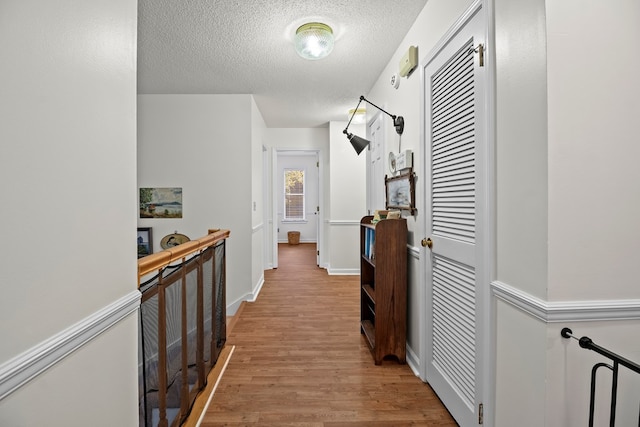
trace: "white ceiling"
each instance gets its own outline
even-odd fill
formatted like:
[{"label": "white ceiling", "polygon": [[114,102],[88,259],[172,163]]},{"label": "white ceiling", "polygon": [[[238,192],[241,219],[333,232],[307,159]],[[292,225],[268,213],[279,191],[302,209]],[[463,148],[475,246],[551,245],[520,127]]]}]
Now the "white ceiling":
[{"label": "white ceiling", "polygon": [[[392,2],[383,0],[139,0],[138,51],[138,94],[253,94],[268,127],[325,127],[329,121],[347,120],[348,109],[355,107],[360,95],[365,95],[371,89],[425,4],[427,0],[404,0]],[[294,51],[292,39],[296,29],[305,22],[322,22],[332,26],[336,41],[330,57],[314,61],[304,60]]]}]

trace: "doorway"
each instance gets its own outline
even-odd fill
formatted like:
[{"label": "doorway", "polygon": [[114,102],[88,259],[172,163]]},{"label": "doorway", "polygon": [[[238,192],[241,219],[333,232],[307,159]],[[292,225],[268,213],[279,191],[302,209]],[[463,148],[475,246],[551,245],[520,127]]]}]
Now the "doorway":
[{"label": "doorway", "polygon": [[273,268],[278,268],[278,253],[279,243],[288,243],[290,231],[299,233],[299,243],[315,245],[316,259],[316,265],[321,265],[320,257],[322,238],[322,228],[321,166],[319,150],[300,150],[289,149],[285,150],[274,150],[272,177],[272,204]]}]

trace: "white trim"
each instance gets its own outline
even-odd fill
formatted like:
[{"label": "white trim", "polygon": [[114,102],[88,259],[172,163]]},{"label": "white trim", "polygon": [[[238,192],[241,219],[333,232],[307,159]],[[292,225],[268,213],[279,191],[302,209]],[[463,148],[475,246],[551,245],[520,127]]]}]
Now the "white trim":
[{"label": "white trim", "polygon": [[330,265],[327,265],[327,271],[328,275],[359,275],[360,273],[360,269],[358,268],[352,269],[354,268],[337,268],[335,269],[330,267]]},{"label": "white trim", "polygon": [[252,234],[258,232],[256,231],[260,231],[264,227],[264,223],[260,223],[253,227],[252,228]]},{"label": "white trim", "polygon": [[227,315],[231,316],[235,314],[239,308],[242,302],[255,302],[262,288],[265,283],[264,273],[260,278],[258,283],[256,287],[253,292],[247,293],[226,306],[226,311]]},{"label": "white trim", "polygon": [[[300,244],[305,243],[311,243],[316,244],[318,243],[317,240],[313,239],[302,239],[302,237],[299,241]],[[278,243],[281,244],[288,244],[289,241],[287,236],[287,238],[283,240],[278,239]]]},{"label": "white trim", "polygon": [[593,321],[634,320],[640,319],[640,300],[636,299],[630,300],[598,300],[576,301],[545,301],[504,283],[495,280],[491,285],[491,291],[492,295],[525,313],[547,323]]},{"label": "white trim", "polygon": [[227,304],[226,309],[227,316],[232,316],[236,313],[240,306],[243,301],[251,301],[250,294],[246,294],[246,295],[238,299],[232,303],[231,304]]},{"label": "white trim", "polygon": [[0,401],[75,351],[131,314],[138,311],[140,306],[141,293],[137,289],[86,318],[35,346],[12,359],[0,365]]},{"label": "white trim", "polygon": [[412,245],[407,244],[407,249],[408,255],[418,260],[420,260],[420,248]]},{"label": "white trim", "polygon": [[255,302],[256,299],[259,294],[260,293],[263,286],[265,284],[264,273],[263,273],[260,278],[259,282],[256,287],[253,291],[253,296],[250,302]]},{"label": "white trim", "polygon": [[[485,46],[486,88],[485,92],[486,128],[485,126],[487,168],[485,172],[486,176],[486,221],[484,226],[486,230],[485,239],[485,249],[488,255],[487,259],[488,263],[486,273],[487,280],[493,280],[496,276],[497,245],[496,240],[497,230],[497,213],[496,202],[497,198],[496,153],[496,137],[497,133],[496,126],[497,115],[496,98],[495,25],[495,15],[494,0],[482,0],[486,25]],[[495,425],[496,387],[496,357],[497,352],[495,320],[495,304],[488,291],[484,293],[484,305],[486,309],[484,314],[483,327],[486,333],[484,337],[484,362],[482,368],[485,372],[486,380],[483,387],[484,405],[484,419],[485,425]]]},{"label": "white trim", "polygon": [[208,408],[220,382],[223,376],[230,361],[236,346],[231,346],[231,349],[229,355],[226,360],[218,376],[210,394],[204,406],[196,423],[196,427],[198,427],[201,425]]},{"label": "white trim", "polygon": [[359,226],[360,224],[360,220],[329,220],[328,223],[333,226]]},{"label": "white trim", "polygon": [[418,356],[408,344],[406,346],[406,360],[407,364],[413,372],[415,376],[419,378],[424,382],[424,379],[422,379],[420,374],[421,370],[420,366],[421,366],[420,360]]}]

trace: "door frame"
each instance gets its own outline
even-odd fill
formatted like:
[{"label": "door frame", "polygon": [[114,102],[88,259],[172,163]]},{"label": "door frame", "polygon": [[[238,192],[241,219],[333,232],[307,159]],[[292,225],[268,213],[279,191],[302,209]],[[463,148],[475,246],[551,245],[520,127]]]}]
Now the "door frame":
[{"label": "door frame", "polygon": [[317,240],[316,244],[317,254],[317,265],[324,268],[324,260],[326,255],[323,250],[324,244],[324,202],[323,183],[324,179],[323,154],[321,149],[274,148],[272,151],[271,178],[271,228],[272,268],[278,268],[278,189],[276,188],[278,181],[278,159],[280,155],[308,155],[313,154],[318,164],[318,172],[317,189],[319,211],[317,215]]},{"label": "door frame", "polygon": [[[484,425],[493,425],[495,410],[495,314],[495,304],[490,295],[491,284],[496,275],[496,202],[495,147],[496,133],[495,80],[496,76],[494,48],[495,44],[494,27],[494,0],[475,0],[461,15],[425,57],[420,61],[421,97],[420,136],[421,163],[419,170],[424,178],[429,172],[427,165],[427,131],[428,125],[425,121],[426,103],[425,95],[426,79],[425,68],[437,56],[464,25],[479,11],[483,14],[485,33],[484,65],[485,69],[484,89],[485,93],[484,111],[485,115],[484,139],[486,143],[484,161],[484,181],[485,190],[484,195],[485,213],[482,224],[477,225],[484,228],[483,251],[486,255],[481,262],[481,280],[486,286],[476,304],[482,304],[483,315],[478,326],[482,328],[479,336],[482,348],[480,368],[484,373],[482,384],[479,391],[483,405]],[[427,248],[419,247],[420,253],[419,272],[420,288],[420,302],[421,308],[419,313],[420,359],[419,376],[425,382],[429,355],[426,336],[427,332],[430,306],[429,288],[426,282],[428,276],[426,258],[431,255]],[[427,214],[430,210],[430,202],[422,196],[421,211]],[[418,225],[422,237],[427,237],[428,231],[425,221],[420,221]],[[427,189],[423,187],[421,195],[426,195]]]}]

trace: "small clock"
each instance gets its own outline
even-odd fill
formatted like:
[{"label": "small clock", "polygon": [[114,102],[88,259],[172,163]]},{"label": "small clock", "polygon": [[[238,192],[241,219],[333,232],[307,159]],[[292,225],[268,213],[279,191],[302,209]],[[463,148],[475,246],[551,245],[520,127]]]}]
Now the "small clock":
[{"label": "small clock", "polygon": [[393,152],[390,152],[388,158],[389,166],[389,170],[392,174],[396,172],[397,163],[396,162],[396,158]]}]

